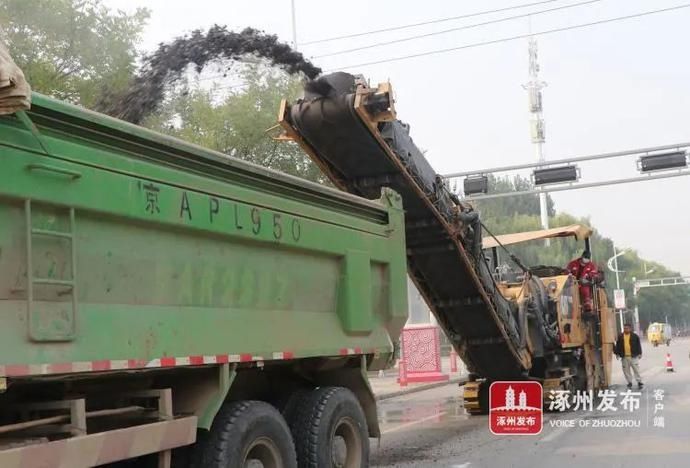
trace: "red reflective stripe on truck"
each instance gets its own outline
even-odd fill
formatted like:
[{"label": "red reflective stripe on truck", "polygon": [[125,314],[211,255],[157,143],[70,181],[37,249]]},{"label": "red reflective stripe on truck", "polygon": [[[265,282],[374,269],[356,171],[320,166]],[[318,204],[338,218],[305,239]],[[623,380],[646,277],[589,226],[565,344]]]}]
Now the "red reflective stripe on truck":
[{"label": "red reflective stripe on truck", "polygon": [[[288,360],[295,359],[295,353],[291,351],[281,351],[263,355],[257,355],[249,353],[235,354],[199,355],[176,357],[166,356],[149,360],[136,359],[83,361],[63,363],[29,364],[18,364],[0,365],[0,376],[21,377],[19,376],[77,373],[133,369],[191,366],[232,363],[233,362],[257,362],[257,366],[262,366],[265,360],[271,359],[276,360]],[[362,348],[342,348],[337,352],[344,356],[363,353]]]},{"label": "red reflective stripe on truck", "polygon": [[48,365],[47,373],[52,374],[69,373],[73,371],[73,363],[54,363]]},{"label": "red reflective stripe on truck", "polygon": [[138,368],[142,368],[146,366],[147,362],[143,360],[137,359],[131,359],[127,360],[127,367],[131,369]]},{"label": "red reflective stripe on truck", "polygon": [[30,374],[30,369],[28,365],[6,365],[5,368],[5,375],[10,376],[21,376]]},{"label": "red reflective stripe on truck", "polygon": [[92,370],[95,371],[99,371],[110,370],[111,368],[111,361],[109,360],[101,360],[97,361],[93,361],[92,364]]},{"label": "red reflective stripe on truck", "polygon": [[176,358],[172,357],[163,357],[161,358],[160,359],[160,366],[163,367],[171,367],[177,365]]},{"label": "red reflective stripe on truck", "polygon": [[190,365],[203,365],[204,363],[204,357],[202,356],[191,356],[190,355],[189,360]]}]

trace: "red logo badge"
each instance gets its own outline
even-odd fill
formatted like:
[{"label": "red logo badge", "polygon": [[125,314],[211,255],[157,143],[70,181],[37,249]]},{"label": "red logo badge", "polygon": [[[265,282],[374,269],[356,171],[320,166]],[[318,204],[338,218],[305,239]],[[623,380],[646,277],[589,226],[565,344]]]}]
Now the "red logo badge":
[{"label": "red logo badge", "polygon": [[543,424],[543,390],[540,383],[531,381],[498,381],[492,383],[489,390],[489,426],[492,433],[498,435],[535,435],[541,432]]}]

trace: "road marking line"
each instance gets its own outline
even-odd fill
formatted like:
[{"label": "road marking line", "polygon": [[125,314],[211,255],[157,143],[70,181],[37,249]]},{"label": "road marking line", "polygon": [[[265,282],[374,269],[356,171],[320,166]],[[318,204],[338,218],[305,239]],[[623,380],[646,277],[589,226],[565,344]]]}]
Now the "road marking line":
[{"label": "road marking line", "polygon": [[381,435],[385,434],[398,431],[407,427],[413,426],[430,420],[432,419],[441,417],[447,413],[447,411],[443,411],[436,414],[431,415],[421,419],[402,424],[382,432]]}]

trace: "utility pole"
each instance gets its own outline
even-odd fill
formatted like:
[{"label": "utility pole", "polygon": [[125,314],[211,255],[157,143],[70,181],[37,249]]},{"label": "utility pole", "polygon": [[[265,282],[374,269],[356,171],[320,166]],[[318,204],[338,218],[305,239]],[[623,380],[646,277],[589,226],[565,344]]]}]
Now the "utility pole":
[{"label": "utility pole", "polygon": [[[614,265],[616,276],[616,289],[620,290],[620,285],[618,265],[618,259],[617,261],[618,256],[615,245],[614,244],[613,250],[614,248],[614,257],[615,267]],[[620,327],[621,333],[623,330],[624,323],[623,316],[623,310],[619,309]]]},{"label": "utility pole", "polygon": [[[632,278],[633,284],[633,294],[635,303],[634,314],[635,329],[636,333],[640,334],[641,332],[639,315],[638,298],[639,287],[638,287],[636,278],[634,277]],[[646,271],[646,262],[645,264],[645,273]]]},{"label": "utility pole", "polygon": [[[643,331],[640,328],[639,310],[638,303],[638,299],[637,297],[639,290],[636,280],[637,279],[633,277],[632,279],[634,287],[633,291],[635,299],[634,318],[636,328],[635,332],[639,334]],[[643,263],[643,267],[645,278],[647,278],[649,274],[655,271],[655,268],[648,270],[647,266],[646,261]]]},{"label": "utility pole", "polygon": [[[607,263],[608,269],[616,274],[616,289],[620,291],[620,280],[619,275],[618,262],[617,258],[623,254],[627,253],[628,249],[618,252],[614,244],[613,248],[614,256],[610,257]],[[623,318],[624,310],[617,307],[615,307],[615,311],[620,314],[619,317],[620,329],[622,333],[624,322]]]},{"label": "utility pole", "polygon": [[[535,154],[538,162],[543,163],[545,160],[544,150],[543,146],[545,142],[545,130],[543,116],[542,95],[541,91],[547,84],[539,79],[538,47],[536,38],[532,37],[529,40],[529,81],[522,87],[528,91],[528,100],[530,116],[530,127],[531,139],[535,149]],[[548,229],[549,225],[547,206],[546,192],[539,193],[541,224],[543,229]],[[550,245],[547,239],[546,246]]]},{"label": "utility pole", "polygon": [[296,15],[295,0],[291,0],[291,7],[292,29],[292,37],[293,47],[296,51],[298,47],[297,40],[296,17]]}]

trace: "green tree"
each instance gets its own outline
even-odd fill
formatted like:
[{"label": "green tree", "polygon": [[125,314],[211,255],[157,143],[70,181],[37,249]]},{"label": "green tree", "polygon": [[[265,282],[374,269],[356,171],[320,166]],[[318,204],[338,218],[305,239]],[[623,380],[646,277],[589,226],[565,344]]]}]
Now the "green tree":
[{"label": "green tree", "polygon": [[326,179],[320,171],[296,144],[273,139],[274,133],[266,131],[277,123],[277,111],[283,98],[293,100],[301,93],[302,87],[300,80],[285,73],[261,66],[244,66],[238,73],[244,85],[229,90],[216,86],[206,89],[199,86],[182,83],[170,91],[170,95],[157,114],[147,119],[143,125],[193,143],[266,167],[314,181],[325,183]]},{"label": "green tree", "polygon": [[[628,307],[638,306],[640,315],[640,322],[646,326],[650,323],[668,321],[677,327],[684,327],[690,324],[690,288],[683,286],[647,288],[642,288],[636,298],[633,289],[633,278],[642,279],[681,276],[679,272],[673,271],[658,263],[647,261],[639,257],[637,251],[631,251],[618,257],[618,269],[623,271],[621,278],[621,287],[626,291],[626,300]],[[645,271],[653,271],[647,276]]]},{"label": "green tree", "polygon": [[136,46],[149,14],[146,9],[137,9],[132,15],[119,11],[115,12],[105,7],[100,0],[0,0],[0,23],[3,33],[3,39],[34,90],[88,107],[93,105],[103,89],[120,90],[126,87],[135,69]]}]

